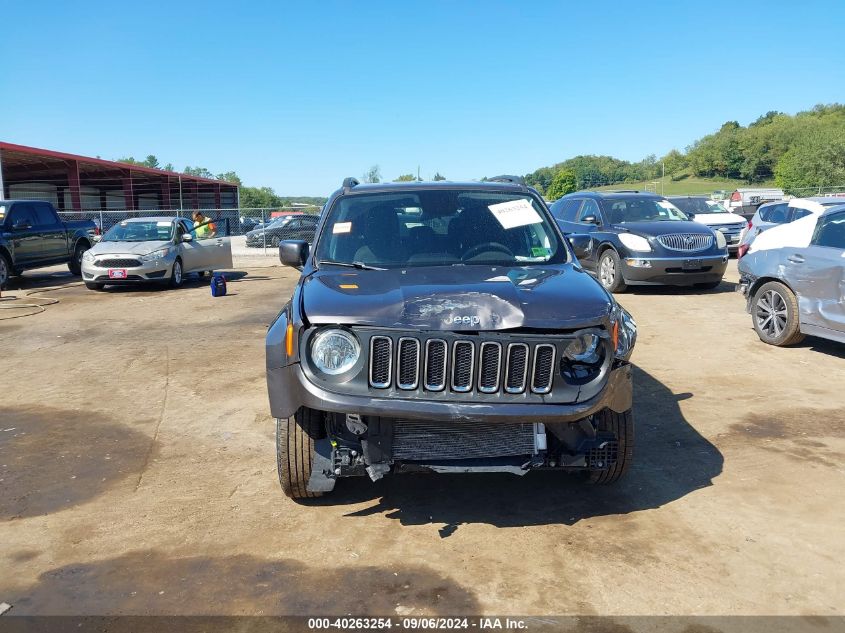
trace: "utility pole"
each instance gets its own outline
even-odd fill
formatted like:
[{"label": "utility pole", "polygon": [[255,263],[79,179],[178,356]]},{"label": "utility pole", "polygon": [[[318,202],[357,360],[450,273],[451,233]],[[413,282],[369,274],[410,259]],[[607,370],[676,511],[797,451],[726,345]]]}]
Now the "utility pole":
[{"label": "utility pole", "polygon": [[661,190],[661,195],[665,195],[665,161],[662,161],[662,169]]},{"label": "utility pole", "polygon": [[420,167],[418,164],[417,179],[418,182],[421,181],[420,174]]}]

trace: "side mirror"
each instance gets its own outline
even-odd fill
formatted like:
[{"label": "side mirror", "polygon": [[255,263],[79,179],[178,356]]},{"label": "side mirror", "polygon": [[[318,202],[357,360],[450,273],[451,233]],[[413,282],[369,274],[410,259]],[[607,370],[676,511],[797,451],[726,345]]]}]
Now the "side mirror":
[{"label": "side mirror", "polygon": [[193,241],[193,237],[191,233],[186,233],[182,235],[182,241],[185,242],[189,242]]},{"label": "side mirror", "polygon": [[587,215],[582,218],[581,222],[585,223],[590,224],[598,225],[600,223],[598,219],[595,215]]},{"label": "side mirror", "polygon": [[590,236],[581,234],[574,234],[569,236],[568,235],[568,240],[576,256],[579,260],[587,257],[590,255],[592,248],[592,240]]},{"label": "side mirror", "polygon": [[309,246],[307,242],[302,240],[284,240],[279,243],[279,257],[282,264],[296,268],[301,269],[304,265],[309,253]]}]

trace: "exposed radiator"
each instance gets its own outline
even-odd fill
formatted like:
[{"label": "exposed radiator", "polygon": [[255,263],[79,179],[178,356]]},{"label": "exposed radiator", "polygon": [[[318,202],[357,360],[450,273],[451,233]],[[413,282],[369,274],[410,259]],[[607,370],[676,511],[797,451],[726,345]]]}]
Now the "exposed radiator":
[{"label": "exposed radiator", "polygon": [[542,425],[536,425],[542,435],[535,435],[535,425],[531,423],[496,423],[436,422],[396,419],[393,425],[393,458],[397,460],[411,460],[415,461],[477,458],[528,455],[534,454],[538,448],[544,448],[545,432]]}]

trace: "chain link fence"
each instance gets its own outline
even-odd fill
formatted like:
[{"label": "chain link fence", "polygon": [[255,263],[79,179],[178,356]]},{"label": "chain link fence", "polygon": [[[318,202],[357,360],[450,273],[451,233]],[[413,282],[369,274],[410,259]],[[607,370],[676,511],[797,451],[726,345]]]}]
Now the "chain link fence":
[{"label": "chain link fence", "polygon": [[321,208],[317,206],[294,206],[278,208],[177,209],[109,210],[94,209],[75,211],[59,211],[60,218],[67,220],[91,220],[95,222],[101,235],[123,220],[133,218],[165,216],[192,218],[195,212],[199,211],[218,225],[218,233],[231,237],[233,256],[247,256],[264,255],[277,257],[279,242],[286,239],[302,239],[309,242],[313,241],[316,224]]}]

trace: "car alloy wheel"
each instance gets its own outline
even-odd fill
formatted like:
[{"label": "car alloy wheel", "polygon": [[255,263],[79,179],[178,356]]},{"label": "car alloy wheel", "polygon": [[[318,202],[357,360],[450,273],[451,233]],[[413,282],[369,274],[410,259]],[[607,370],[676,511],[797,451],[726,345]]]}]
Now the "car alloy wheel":
[{"label": "car alloy wheel", "polygon": [[4,256],[0,256],[0,288],[3,288],[9,278],[9,270]]},{"label": "car alloy wheel", "polygon": [[772,339],[777,338],[783,332],[786,327],[788,318],[786,301],[782,295],[774,290],[770,289],[765,292],[758,298],[755,310],[755,316],[759,329]]},{"label": "car alloy wheel", "polygon": [[606,256],[602,258],[599,269],[599,277],[602,284],[607,288],[609,288],[613,286],[616,276],[616,270],[615,265],[611,257]]},{"label": "car alloy wheel", "polygon": [[176,285],[180,285],[182,282],[182,268],[181,263],[178,259],[174,262],[173,273],[174,281]]}]

